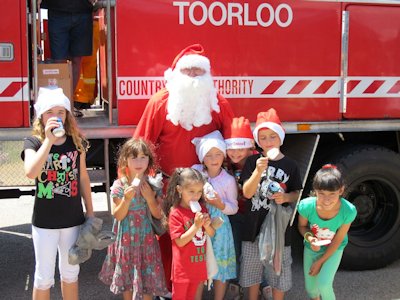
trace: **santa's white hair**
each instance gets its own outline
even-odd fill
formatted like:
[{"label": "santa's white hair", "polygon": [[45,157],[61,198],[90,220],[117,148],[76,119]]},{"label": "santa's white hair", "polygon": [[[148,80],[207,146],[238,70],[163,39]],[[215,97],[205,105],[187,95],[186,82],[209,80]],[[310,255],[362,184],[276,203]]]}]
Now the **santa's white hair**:
[{"label": "santa's white hair", "polygon": [[206,72],[204,75],[192,77],[181,73],[179,68],[173,69],[175,70],[169,69],[165,72],[164,76],[166,80],[166,87],[169,93],[167,108],[167,119],[177,126],[178,124],[188,131],[192,130],[193,126],[198,127],[208,124],[212,121],[212,111],[221,112],[218,103],[217,92],[210,72]]}]

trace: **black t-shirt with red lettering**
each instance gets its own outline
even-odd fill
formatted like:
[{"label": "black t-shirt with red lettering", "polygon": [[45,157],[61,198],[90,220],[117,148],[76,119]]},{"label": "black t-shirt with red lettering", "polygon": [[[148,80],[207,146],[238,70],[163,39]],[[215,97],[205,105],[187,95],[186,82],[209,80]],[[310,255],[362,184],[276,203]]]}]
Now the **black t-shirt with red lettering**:
[{"label": "black t-shirt with red lettering", "polygon": [[[71,137],[68,135],[66,141],[61,145],[53,145],[50,150],[48,157],[39,175],[35,180],[36,190],[34,207],[32,219],[32,224],[37,227],[52,229],[66,228],[81,225],[84,221],[84,217],[79,184],[80,154]],[[43,143],[36,137],[29,137],[24,140],[24,149],[32,149],[37,151]],[[22,159],[24,159],[24,153],[22,153]]]}]

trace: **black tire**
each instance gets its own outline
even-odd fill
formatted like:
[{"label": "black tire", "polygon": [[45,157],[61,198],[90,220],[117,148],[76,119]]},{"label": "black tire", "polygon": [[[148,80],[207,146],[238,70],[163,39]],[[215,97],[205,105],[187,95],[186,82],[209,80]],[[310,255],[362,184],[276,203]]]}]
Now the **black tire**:
[{"label": "black tire", "polygon": [[383,147],[368,145],[353,146],[354,147],[336,155],[332,162],[336,164],[342,172],[347,187],[343,196],[357,207],[357,216],[353,223],[349,232],[349,242],[344,252],[341,266],[346,269],[357,270],[377,269],[388,265],[400,257],[400,155]]}]

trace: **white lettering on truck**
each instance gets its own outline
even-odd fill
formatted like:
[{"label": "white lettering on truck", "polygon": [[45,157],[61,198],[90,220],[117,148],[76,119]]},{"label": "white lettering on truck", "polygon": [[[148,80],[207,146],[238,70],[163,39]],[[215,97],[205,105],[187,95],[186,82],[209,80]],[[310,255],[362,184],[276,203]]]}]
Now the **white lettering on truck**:
[{"label": "white lettering on truck", "polygon": [[[291,8],[288,4],[282,3],[277,6],[276,9],[269,3],[263,3],[259,4],[255,11],[255,15],[250,15],[249,3],[223,3],[218,1],[212,2],[207,8],[207,5],[201,1],[195,1],[191,3],[187,1],[174,1],[172,5],[178,7],[179,19],[179,24],[183,25],[187,19],[195,26],[203,26],[208,20],[213,26],[233,25],[235,19],[238,26],[255,26],[270,27],[274,22],[281,27],[287,27],[292,23],[293,17],[293,12]],[[195,16],[195,10],[197,13]]]},{"label": "white lettering on truck", "polygon": [[240,79],[224,79],[220,78],[222,79],[214,79],[214,84],[218,91],[220,93],[226,96],[233,95],[253,94],[253,88],[254,80]]},{"label": "white lettering on truck", "polygon": [[166,86],[163,78],[149,78],[146,80],[139,79],[125,80],[118,80],[118,86],[119,94],[122,96],[126,96],[130,97],[134,96],[151,95],[155,93]]}]

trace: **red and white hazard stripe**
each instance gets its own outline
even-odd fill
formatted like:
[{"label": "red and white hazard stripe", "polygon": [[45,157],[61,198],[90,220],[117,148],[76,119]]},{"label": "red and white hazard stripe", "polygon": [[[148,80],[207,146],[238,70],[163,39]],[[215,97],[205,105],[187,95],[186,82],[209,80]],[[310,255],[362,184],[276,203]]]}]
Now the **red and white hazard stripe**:
[{"label": "red and white hazard stripe", "polygon": [[13,102],[28,101],[29,99],[28,94],[29,96],[28,78],[24,77],[25,78],[17,77],[9,77],[5,78],[0,77],[0,102]]},{"label": "red and white hazard stripe", "polygon": [[347,97],[358,98],[396,98],[400,97],[400,77],[349,77],[347,81]]},{"label": "red and white hazard stripe", "polygon": [[[341,78],[337,76],[248,76],[244,77],[226,76],[215,76],[214,79],[215,86],[222,95],[228,98],[340,98]],[[366,77],[358,76],[346,78],[346,94],[347,98],[396,98],[400,97],[400,77]],[[133,99],[145,99],[147,98],[166,85],[163,77],[121,77],[117,78],[118,100]]]}]

